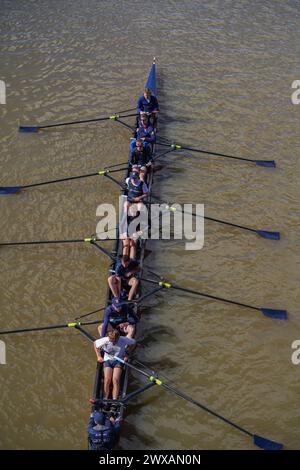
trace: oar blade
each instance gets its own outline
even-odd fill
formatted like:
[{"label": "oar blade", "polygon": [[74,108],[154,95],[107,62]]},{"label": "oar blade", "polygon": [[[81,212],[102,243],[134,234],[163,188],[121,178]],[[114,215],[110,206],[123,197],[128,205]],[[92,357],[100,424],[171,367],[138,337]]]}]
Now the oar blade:
[{"label": "oar blade", "polygon": [[285,310],[278,309],[274,309],[266,308],[263,307],[259,310],[266,316],[271,318],[276,319],[286,320],[288,317],[288,312]]},{"label": "oar blade", "polygon": [[38,132],[39,128],[38,126],[19,126],[19,132],[29,133]]},{"label": "oar blade", "polygon": [[259,166],[266,167],[270,167],[275,168],[276,166],[276,162],[273,160],[256,160],[256,165]]},{"label": "oar blade", "polygon": [[17,186],[13,187],[0,187],[0,194],[12,194],[20,192],[20,191],[22,187],[20,186]]},{"label": "oar blade", "polygon": [[280,232],[276,232],[263,230],[256,230],[256,233],[262,237],[265,238],[275,240],[280,240]]},{"label": "oar blade", "polygon": [[282,450],[283,448],[283,444],[267,439],[258,435],[254,435],[253,437],[253,441],[255,445],[265,450]]}]

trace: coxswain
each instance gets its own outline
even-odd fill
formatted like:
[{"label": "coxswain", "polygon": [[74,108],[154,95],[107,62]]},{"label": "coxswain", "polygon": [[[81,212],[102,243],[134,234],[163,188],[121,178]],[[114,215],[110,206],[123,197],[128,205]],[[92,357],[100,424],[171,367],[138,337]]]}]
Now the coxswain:
[{"label": "coxswain", "polygon": [[139,281],[136,277],[136,275],[140,269],[139,262],[133,259],[130,259],[127,255],[122,255],[119,260],[116,264],[115,273],[108,278],[108,283],[114,297],[120,297],[122,286],[122,281],[126,281],[130,287],[130,290],[128,296],[128,300],[133,300],[138,288]]},{"label": "coxswain", "polygon": [[117,440],[118,434],[120,431],[120,427],[121,423],[110,416],[106,412],[94,410],[91,414],[88,425],[88,437],[89,445],[91,450],[110,450],[110,447],[114,446]]},{"label": "coxswain", "polygon": [[117,297],[113,297],[111,305],[109,305],[105,308],[104,315],[103,323],[98,326],[98,329],[100,337],[104,337],[108,331],[112,331],[113,329],[117,329],[121,333],[131,338],[135,337],[136,328],[136,324],[139,320],[137,316],[134,311],[132,304],[127,303],[123,301]]}]

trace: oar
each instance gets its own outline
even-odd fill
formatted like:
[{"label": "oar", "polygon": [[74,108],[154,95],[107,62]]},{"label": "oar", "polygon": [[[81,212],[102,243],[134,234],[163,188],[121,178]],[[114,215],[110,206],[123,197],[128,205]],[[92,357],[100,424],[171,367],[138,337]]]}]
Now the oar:
[{"label": "oar", "polygon": [[[258,229],[251,228],[249,227],[236,224],[226,221],[219,219],[214,218],[207,216],[202,216],[193,212],[184,211],[184,213],[197,217],[203,218],[211,221],[225,225],[230,226],[255,233],[260,236],[267,239],[278,240],[280,240],[280,232],[274,231],[269,231]],[[158,203],[161,204],[165,204],[167,209],[168,207],[171,212],[183,212],[177,210],[176,207],[171,206],[167,203],[159,201]],[[150,204],[154,204],[156,203],[152,203]]]},{"label": "oar", "polygon": [[157,154],[153,157],[153,161],[155,161],[164,156],[170,153],[175,151],[177,149],[170,149],[168,150],[163,152],[159,154]]},{"label": "oar", "polygon": [[113,120],[117,121],[120,118],[124,118],[128,117],[135,116],[138,114],[136,113],[132,114],[126,114],[124,115],[114,114],[110,116],[102,117],[91,119],[64,122],[60,123],[56,123],[47,125],[27,126],[20,126],[19,129],[20,132],[37,132],[44,129],[72,125],[87,123],[98,122],[108,120]]},{"label": "oar", "polygon": [[107,241],[111,241],[111,239],[104,239],[106,240],[99,239],[93,236],[92,237],[88,237],[83,239],[76,239],[54,240],[36,240],[32,241],[10,242],[2,242],[1,241],[0,246],[9,246],[30,245],[34,245],[55,244],[59,244],[80,243],[89,243],[93,244],[97,242],[98,241],[102,242]]},{"label": "oar", "polygon": [[274,309],[263,307],[258,307],[243,303],[224,298],[212,295],[197,291],[181,287],[171,283],[162,281],[157,281],[146,278],[141,278],[143,281],[154,284],[169,289],[171,288],[175,290],[204,297],[211,299],[231,304],[261,312],[265,316],[276,319],[286,320],[288,315],[286,310],[278,309]]},{"label": "oar", "polygon": [[162,146],[165,146],[173,148],[175,150],[186,150],[199,153],[216,156],[232,159],[243,161],[250,163],[254,163],[258,166],[267,167],[276,167],[276,164],[274,160],[264,160],[248,159],[243,157],[239,157],[225,154],[213,152],[185,146],[176,144],[175,143],[171,144],[167,144],[159,141],[157,143]]},{"label": "oar", "polygon": [[[0,335],[3,335],[19,333],[24,333],[40,331],[69,328],[75,328],[82,325],[92,325],[99,324],[103,322],[103,320],[94,320],[96,321],[82,322],[70,322],[70,323],[54,325],[37,327],[25,328],[16,329],[12,330],[0,330]],[[100,311],[101,309],[97,310]]]},{"label": "oar", "polygon": [[100,309],[92,311],[86,314],[84,314],[75,318],[76,321],[91,315],[99,312],[105,310],[106,306],[102,307]]},{"label": "oar", "polygon": [[265,450],[280,450],[283,448],[283,444],[275,441],[270,440],[259,435],[253,433],[232,421],[191,397],[181,390],[164,382],[158,377],[156,373],[150,374],[143,370],[135,366],[130,362],[125,361],[117,356],[114,356],[114,359],[118,361],[125,366],[135,371],[148,378],[152,382],[160,386],[171,393],[175,395],[205,411],[252,438],[254,444],[259,447]]},{"label": "oar", "polygon": [[121,168],[112,170],[108,168],[96,172],[74,176],[51,180],[20,186],[0,187],[0,194],[11,194],[18,193],[22,190],[42,186],[47,185],[64,182],[72,180],[76,180],[101,175],[106,177],[109,173],[113,173],[126,170],[128,167]]}]

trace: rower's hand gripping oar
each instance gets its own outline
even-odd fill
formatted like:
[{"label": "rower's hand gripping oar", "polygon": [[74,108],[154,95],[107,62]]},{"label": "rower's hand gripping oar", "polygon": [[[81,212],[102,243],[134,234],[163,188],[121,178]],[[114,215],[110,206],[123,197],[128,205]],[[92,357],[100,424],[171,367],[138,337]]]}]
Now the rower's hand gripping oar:
[{"label": "rower's hand gripping oar", "polygon": [[72,121],[57,123],[47,125],[27,126],[20,126],[19,129],[20,132],[25,132],[30,133],[37,132],[40,130],[65,126],[80,124],[98,122],[109,120],[117,121],[120,118],[125,118],[138,115],[136,114],[138,113],[135,113],[131,114],[114,114],[110,116],[100,117],[99,118],[80,120]]},{"label": "rower's hand gripping oar", "polygon": [[[193,212],[184,211],[184,213],[191,215],[195,217],[203,218],[210,221],[229,226],[241,229],[242,230],[249,231],[255,233],[260,236],[267,239],[278,240],[280,240],[280,232],[274,231],[270,231],[258,229],[256,229],[249,227],[236,224],[226,221],[219,219],[214,218],[207,216],[202,216]],[[158,201],[157,203],[161,204],[165,204],[167,210],[168,208],[170,212],[181,212],[175,207],[169,204],[164,202]],[[153,202],[149,204],[157,204]]]},{"label": "rower's hand gripping oar", "polygon": [[13,194],[18,193],[22,190],[48,185],[69,181],[71,181],[97,176],[103,176],[107,177],[123,188],[122,184],[113,178],[108,175],[112,173],[124,171],[129,167],[124,167],[120,168],[111,170],[110,168],[106,168],[102,170],[96,172],[74,176],[51,180],[20,186],[0,187],[0,194]]},{"label": "rower's hand gripping oar", "polygon": [[176,144],[175,143],[169,144],[163,143],[165,142],[160,142],[158,141],[157,143],[162,146],[165,146],[173,148],[175,150],[187,150],[193,152],[199,153],[226,158],[238,160],[250,163],[254,163],[258,166],[265,167],[270,167],[275,168],[276,164],[274,160],[263,160],[249,159],[242,157],[233,156],[231,155],[214,152],[199,149],[185,146]]},{"label": "rower's hand gripping oar", "polygon": [[259,447],[265,450],[280,450],[283,448],[283,444],[263,437],[259,435],[255,434],[244,428],[220,414],[186,394],[186,393],[175,387],[163,382],[156,374],[150,374],[143,370],[138,368],[130,362],[125,361],[117,356],[113,356],[113,358],[125,366],[135,371],[148,378],[152,382],[168,391],[173,394],[194,405],[226,423],[227,424],[252,438],[254,444]]},{"label": "rower's hand gripping oar", "polygon": [[178,286],[169,282],[161,281],[157,281],[150,279],[145,278],[141,278],[143,281],[157,285],[163,287],[167,289],[172,289],[187,293],[192,294],[214,300],[223,302],[254,310],[261,312],[265,316],[275,319],[286,320],[288,316],[287,310],[278,309],[274,309],[263,307],[258,307],[224,298],[185,288]]}]

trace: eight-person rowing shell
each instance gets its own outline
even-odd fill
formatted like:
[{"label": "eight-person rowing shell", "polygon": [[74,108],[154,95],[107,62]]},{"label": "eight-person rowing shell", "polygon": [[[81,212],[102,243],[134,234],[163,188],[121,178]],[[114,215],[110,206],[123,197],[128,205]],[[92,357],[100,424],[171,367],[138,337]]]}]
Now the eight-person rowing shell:
[{"label": "eight-person rowing shell", "polygon": [[[147,171],[153,164],[152,154],[154,149],[157,114],[159,110],[158,101],[149,88],[145,88],[144,93],[138,100],[137,109],[139,114],[135,134],[135,139],[132,139],[128,163],[130,173],[126,179],[127,193],[122,219],[119,224],[119,232],[122,243],[122,253],[115,265],[115,271],[108,279],[111,303],[106,306],[103,321],[98,328],[100,338],[93,343],[98,362],[103,363],[103,402],[100,407],[101,413],[95,409],[90,418],[89,427],[89,437],[92,448],[97,448],[99,444],[103,445],[104,432],[115,442],[120,426],[117,420],[119,415],[120,404],[118,400],[120,395],[120,388],[123,366],[115,357],[127,360],[129,351],[137,344],[134,338],[139,317],[135,309],[130,302],[137,297],[139,285],[138,273],[140,269],[140,263],[136,259],[138,252],[138,240],[143,231],[142,222],[135,229],[135,233],[129,233],[128,222],[134,220],[141,211],[145,209],[144,200],[149,194],[149,189],[146,183]],[[111,398],[114,402],[112,404],[105,402]]]}]

